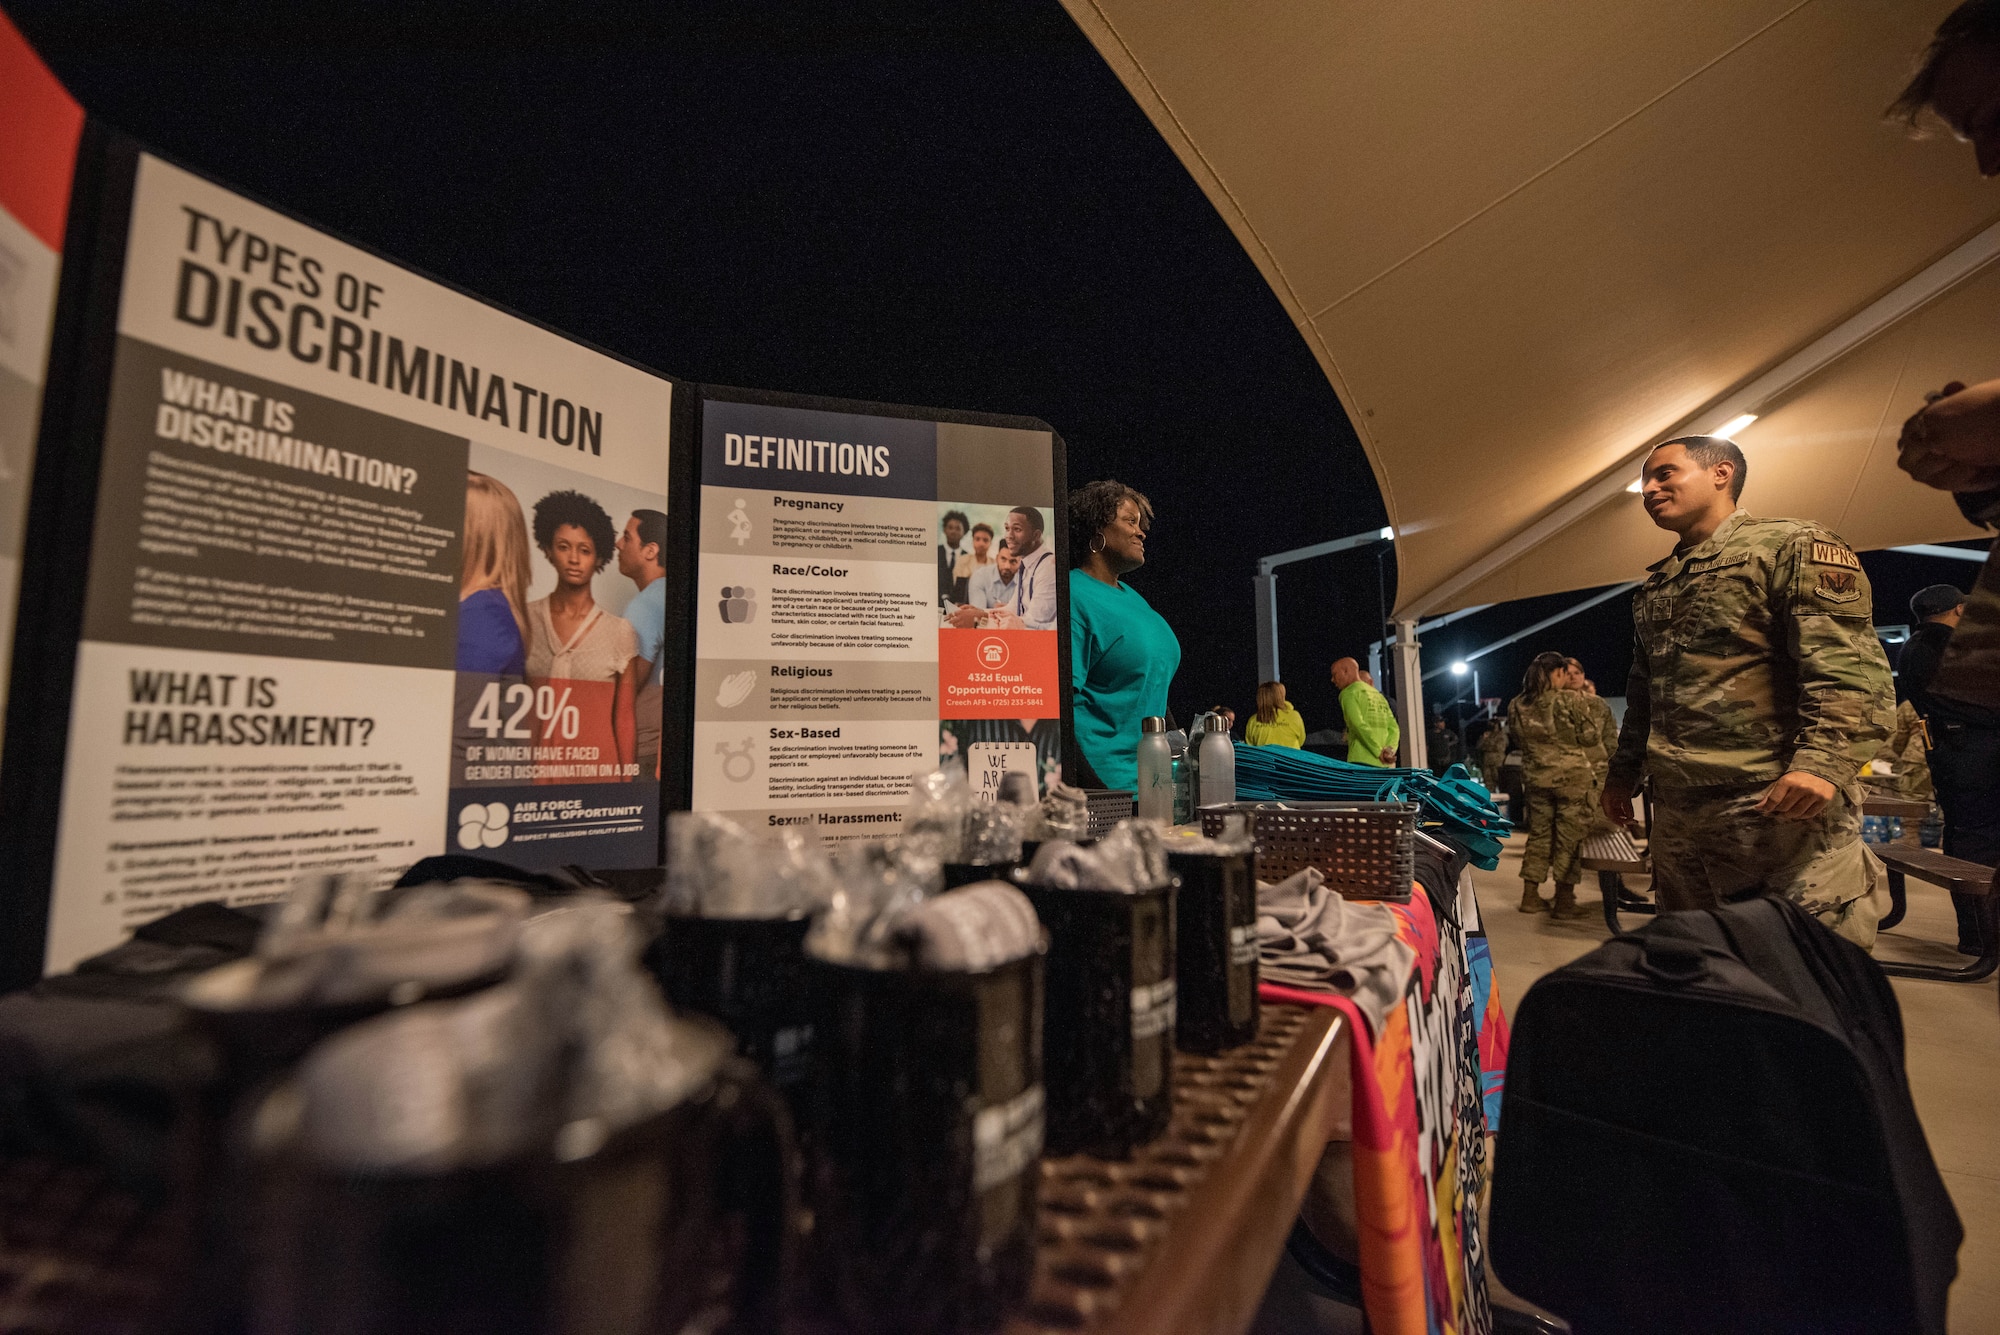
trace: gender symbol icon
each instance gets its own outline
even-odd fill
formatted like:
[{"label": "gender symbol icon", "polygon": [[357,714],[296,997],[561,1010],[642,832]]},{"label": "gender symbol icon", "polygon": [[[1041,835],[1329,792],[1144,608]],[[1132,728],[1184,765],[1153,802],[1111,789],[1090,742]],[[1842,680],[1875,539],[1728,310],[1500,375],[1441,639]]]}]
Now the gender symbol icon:
[{"label": "gender symbol icon", "polygon": [[723,776],[732,782],[740,783],[748,780],[754,772],[754,738],[745,738],[739,747],[719,740],[716,744],[716,752],[724,757],[722,764]]}]

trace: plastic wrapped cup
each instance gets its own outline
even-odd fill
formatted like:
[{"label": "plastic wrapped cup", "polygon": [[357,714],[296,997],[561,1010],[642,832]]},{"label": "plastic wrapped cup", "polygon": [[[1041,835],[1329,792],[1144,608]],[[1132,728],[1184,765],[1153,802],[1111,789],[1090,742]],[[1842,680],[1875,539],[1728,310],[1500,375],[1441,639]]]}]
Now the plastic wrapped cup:
[{"label": "plastic wrapped cup", "polygon": [[1177,1044],[1183,1051],[1217,1053],[1251,1041],[1259,1031],[1258,954],[1254,852],[1247,848],[1237,852],[1169,852],[1169,862],[1179,881],[1176,904],[1177,940]]},{"label": "plastic wrapped cup", "polygon": [[720,918],[670,913],[663,918],[661,933],[647,953],[647,962],[674,1007],[715,1017],[735,1034],[743,1055],[759,1065],[777,1087],[789,1093],[799,1088],[809,1073],[814,1029],[804,943],[812,921],[807,913],[774,918]]},{"label": "plastic wrapped cup", "polygon": [[1042,1021],[1044,952],[1034,953],[982,971],[871,968],[810,958],[818,1016],[813,1162],[808,1178],[823,1287],[850,1329],[913,1335],[994,1328],[1026,1297],[1034,1264],[1040,1156],[1044,1129]]},{"label": "plastic wrapped cup", "polygon": [[1081,1152],[1120,1159],[1164,1133],[1170,1120],[1176,1004],[1175,892],[1172,882],[1137,891],[1066,889],[1022,884],[1050,935],[1045,1030],[1048,1096],[1048,1152],[1055,1155]]}]

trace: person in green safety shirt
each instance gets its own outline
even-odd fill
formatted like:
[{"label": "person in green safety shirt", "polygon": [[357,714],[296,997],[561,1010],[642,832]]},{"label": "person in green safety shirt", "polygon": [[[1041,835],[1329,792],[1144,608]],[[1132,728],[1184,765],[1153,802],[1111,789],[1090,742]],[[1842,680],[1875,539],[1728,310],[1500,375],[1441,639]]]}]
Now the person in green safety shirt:
[{"label": "person in green safety shirt", "polygon": [[1365,680],[1356,660],[1348,656],[1334,662],[1331,669],[1332,681],[1337,691],[1349,741],[1348,760],[1352,763],[1386,767],[1395,763],[1400,741],[1400,728],[1386,699],[1379,690]]},{"label": "person in green safety shirt", "polygon": [[[1074,732],[1084,766],[1104,787],[1137,791],[1136,755],[1143,718],[1167,715],[1167,691],[1181,659],[1181,645],[1168,623],[1121,577],[1141,567],[1154,511],[1146,497],[1120,482],[1096,481],[1070,492],[1068,506],[1072,568],[1069,578]],[[1067,776],[1081,784],[1088,775]]]}]

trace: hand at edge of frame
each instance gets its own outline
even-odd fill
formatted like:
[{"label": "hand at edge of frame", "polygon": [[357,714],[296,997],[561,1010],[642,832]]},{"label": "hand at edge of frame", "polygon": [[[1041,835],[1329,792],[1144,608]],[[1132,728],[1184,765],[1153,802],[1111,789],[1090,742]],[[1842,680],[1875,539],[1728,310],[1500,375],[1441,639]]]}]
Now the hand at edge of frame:
[{"label": "hand at edge of frame", "polygon": [[1790,820],[1810,820],[1821,814],[1832,800],[1837,790],[1834,784],[1815,775],[1795,770],[1783,775],[1765,790],[1756,808],[1758,812]]}]

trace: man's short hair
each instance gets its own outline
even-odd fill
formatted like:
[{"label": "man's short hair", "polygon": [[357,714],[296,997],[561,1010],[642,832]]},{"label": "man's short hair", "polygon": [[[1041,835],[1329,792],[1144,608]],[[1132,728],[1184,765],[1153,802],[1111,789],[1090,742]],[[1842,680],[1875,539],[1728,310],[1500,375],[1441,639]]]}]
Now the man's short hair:
[{"label": "man's short hair", "polygon": [[2000,0],[1968,0],[1949,13],[1939,25],[1920,59],[1917,71],[1885,113],[1888,118],[1916,128],[1935,98],[1941,66],[1954,54],[1965,47],[1982,43],[2000,45]]},{"label": "man's short hair", "polygon": [[641,545],[654,544],[659,548],[658,560],[663,564],[667,534],[667,516],[662,512],[649,509],[639,509],[632,512],[632,518],[637,520],[637,536]]},{"label": "man's short hair", "polygon": [[985,532],[990,538],[996,535],[992,526],[984,521],[981,521],[972,525],[970,532],[973,533]]},{"label": "man's short hair", "polygon": [[1730,485],[1731,500],[1739,500],[1747,477],[1747,462],[1741,450],[1734,441],[1718,436],[1693,435],[1662,442],[1655,450],[1674,445],[1682,446],[1691,460],[1705,470],[1722,463],[1729,463],[1733,469]]},{"label": "man's short hair", "polygon": [[941,529],[955,520],[960,524],[962,530],[968,529],[971,521],[965,512],[958,510],[949,510],[942,516],[940,524]]},{"label": "man's short hair", "polygon": [[1029,530],[1038,534],[1044,532],[1044,521],[1040,511],[1036,508],[1028,506],[1017,506],[1011,508],[1009,513],[1021,515],[1024,519]]}]

